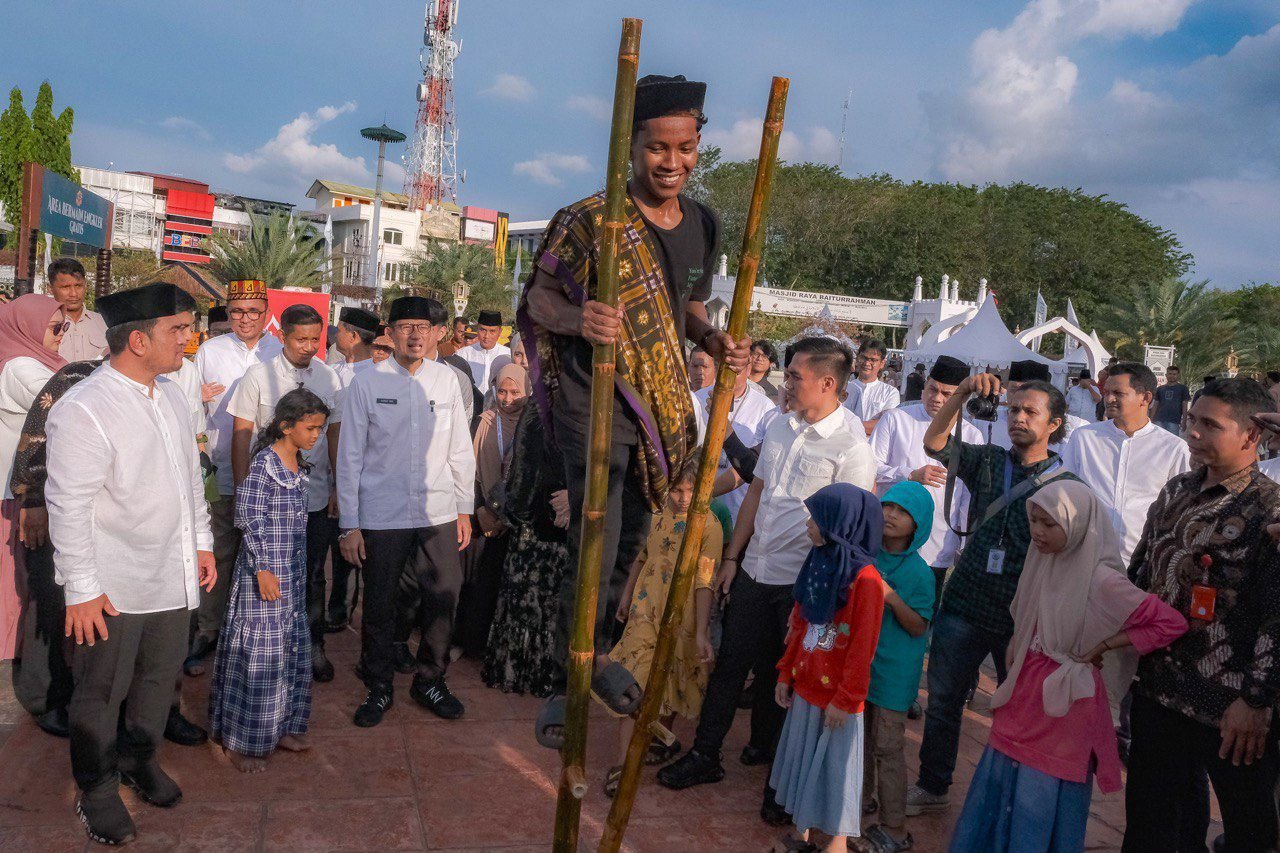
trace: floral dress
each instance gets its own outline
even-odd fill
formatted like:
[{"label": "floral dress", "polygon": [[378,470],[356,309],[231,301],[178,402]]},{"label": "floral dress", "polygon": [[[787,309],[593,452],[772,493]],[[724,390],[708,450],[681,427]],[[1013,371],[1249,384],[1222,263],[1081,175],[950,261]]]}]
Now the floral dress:
[{"label": "floral dress", "polygon": [[[636,581],[627,622],[622,637],[609,655],[612,660],[623,665],[642,687],[646,684],[657,640],[658,632],[686,525],[684,517],[678,517],[667,510],[654,517],[653,525],[641,555],[642,567]],[[723,530],[717,518],[709,514],[704,529],[693,588],[686,602],[670,674],[667,681],[662,713],[674,713],[691,720],[699,715],[709,676],[709,667],[698,659],[694,592],[699,589],[709,589],[723,548]]]},{"label": "floral dress", "polygon": [[[305,735],[310,717],[312,680],[311,645],[306,602],[306,492],[304,475],[290,471],[270,446],[256,454],[245,479],[236,490],[235,525],[244,533],[229,592],[228,605],[217,651],[210,700],[210,724],[214,740],[240,754],[259,757],[272,753],[282,735]],[[256,573],[268,569],[279,579],[280,598],[267,602],[260,597]]]}]

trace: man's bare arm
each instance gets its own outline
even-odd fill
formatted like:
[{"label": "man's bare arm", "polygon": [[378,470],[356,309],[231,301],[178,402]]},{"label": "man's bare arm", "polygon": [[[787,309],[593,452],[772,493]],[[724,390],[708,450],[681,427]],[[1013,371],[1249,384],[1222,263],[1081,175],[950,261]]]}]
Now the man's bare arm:
[{"label": "man's bare arm", "polygon": [[255,429],[255,422],[236,417],[234,422],[231,459],[232,463],[233,485],[237,486],[246,478],[250,464],[250,452]]},{"label": "man's bare arm", "polygon": [[621,328],[622,310],[608,307],[602,303],[590,300],[581,306],[575,305],[564,292],[559,283],[550,275],[540,268],[535,273],[527,296],[529,312],[534,322],[547,331],[560,335],[581,337],[593,344],[615,343]]}]

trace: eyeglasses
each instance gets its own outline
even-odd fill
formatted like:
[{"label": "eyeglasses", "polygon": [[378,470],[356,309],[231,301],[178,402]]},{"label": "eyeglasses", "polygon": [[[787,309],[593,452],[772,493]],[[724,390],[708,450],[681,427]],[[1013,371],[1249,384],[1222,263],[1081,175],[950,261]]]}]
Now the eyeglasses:
[{"label": "eyeglasses", "polygon": [[51,324],[49,328],[54,335],[58,335],[63,334],[71,328],[72,322],[68,320],[65,320],[60,322]]},{"label": "eyeglasses", "polygon": [[432,330],[433,326],[428,323],[399,323],[392,326],[393,331],[406,335],[415,333],[426,334]]},{"label": "eyeglasses", "polygon": [[265,312],[263,309],[247,308],[233,308],[228,311],[229,318],[239,318],[258,319],[263,316]]}]

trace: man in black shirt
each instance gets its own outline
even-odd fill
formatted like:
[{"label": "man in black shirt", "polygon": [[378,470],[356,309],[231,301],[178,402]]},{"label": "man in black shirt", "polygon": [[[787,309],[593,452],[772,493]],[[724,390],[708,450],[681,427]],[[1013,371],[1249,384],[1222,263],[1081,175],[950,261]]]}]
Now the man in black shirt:
[{"label": "man in black shirt", "polygon": [[[572,513],[568,537],[570,567],[577,567],[586,469],[593,345],[615,343],[618,351],[608,494],[595,637],[598,676],[607,665],[612,636],[611,621],[628,569],[646,539],[648,513],[662,504],[669,478],[696,449],[696,422],[684,358],[684,341],[691,341],[739,373],[748,365],[750,339],[735,341],[709,323],[704,303],[708,299],[720,225],[711,210],[680,194],[697,162],[705,84],[650,75],[637,83],[626,216],[619,262],[620,297],[617,309],[595,301],[596,272],[603,231],[603,193],[561,209],[549,224],[522,301],[519,319],[523,338],[539,342],[528,350],[536,400],[563,457]],[[557,624],[557,660],[567,661],[577,572],[569,571],[562,586]],[[563,695],[556,695],[538,719],[538,737],[543,744],[557,749],[562,742]],[[629,714],[638,704],[641,688],[627,676],[625,686],[597,684],[597,692],[616,711]]]}]

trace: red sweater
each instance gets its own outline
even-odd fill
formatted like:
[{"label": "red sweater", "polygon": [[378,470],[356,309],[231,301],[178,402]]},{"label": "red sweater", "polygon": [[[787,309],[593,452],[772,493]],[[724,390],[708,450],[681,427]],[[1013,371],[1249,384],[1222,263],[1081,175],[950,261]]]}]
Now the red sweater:
[{"label": "red sweater", "polygon": [[861,713],[868,693],[871,663],[876,650],[884,608],[884,595],[881,577],[873,565],[867,565],[854,578],[846,604],[834,614],[830,625],[814,628],[818,635],[812,649],[806,650],[803,645],[810,628],[796,604],[791,615],[786,650],[778,665],[780,683],[789,685],[812,706],[824,708],[831,704],[848,713]]}]

